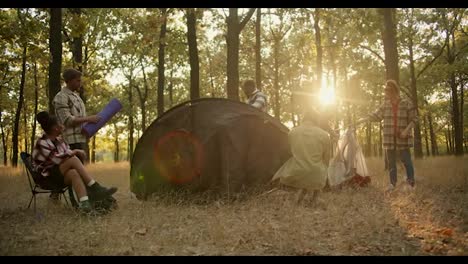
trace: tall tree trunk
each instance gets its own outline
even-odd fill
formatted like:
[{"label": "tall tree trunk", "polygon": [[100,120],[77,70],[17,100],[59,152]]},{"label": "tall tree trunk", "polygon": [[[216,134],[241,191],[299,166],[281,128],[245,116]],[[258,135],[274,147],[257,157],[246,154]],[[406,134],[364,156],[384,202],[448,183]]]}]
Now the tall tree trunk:
[{"label": "tall tree trunk", "polygon": [[320,22],[320,9],[315,8],[314,12],[314,16],[313,14],[314,21],[315,41],[315,43],[317,51],[317,59],[316,63],[317,69],[317,85],[318,85],[317,89],[320,89],[322,82],[323,69],[322,66],[323,55],[323,51],[321,43],[321,34],[319,22]]},{"label": "tall tree trunk", "polygon": [[134,128],[133,109],[133,94],[132,90],[133,84],[131,78],[129,81],[129,90],[128,94],[129,102],[129,125],[128,123],[129,129],[129,137],[128,141],[129,143],[128,148],[129,146],[128,152],[128,156],[127,158],[130,163],[132,160],[132,155],[134,147],[133,148],[134,143],[134,139],[133,134]]},{"label": "tall tree trunk", "polygon": [[429,139],[428,131],[428,127],[427,127],[428,125],[426,119],[426,117],[424,116],[422,116],[424,129],[424,135],[426,150],[426,155],[429,156],[430,156]]},{"label": "tall tree trunk", "polygon": [[382,37],[384,47],[385,59],[386,74],[386,78],[395,80],[398,83],[400,83],[399,78],[398,55],[396,33],[395,8],[379,8],[379,11],[383,18],[383,22]]},{"label": "tall tree trunk", "polygon": [[255,34],[256,39],[255,52],[256,66],[255,75],[256,85],[257,89],[261,90],[262,86],[261,71],[261,8],[258,8],[256,14],[256,36]]},{"label": "tall tree trunk", "polygon": [[452,128],[449,124],[447,131],[448,135],[447,134],[448,138],[448,141],[449,149],[448,153],[451,154],[453,154],[453,137]]},{"label": "tall tree trunk", "polygon": [[172,107],[174,102],[173,101],[173,71],[174,73],[173,68],[171,68],[170,79],[168,86],[169,98],[170,107]]},{"label": "tall tree trunk", "polygon": [[6,139],[5,135],[3,122],[2,117],[2,111],[0,111],[0,126],[2,139],[3,153],[3,162],[4,166],[7,166],[8,162],[8,157],[7,153],[8,151],[8,147],[6,143]]},{"label": "tall tree trunk", "polygon": [[114,124],[113,122],[115,134],[114,145],[115,149],[114,154],[114,162],[118,162],[119,160],[119,142],[118,137],[119,133],[118,128],[115,122]]},{"label": "tall tree trunk", "polygon": [[[72,49],[73,63],[74,67],[78,69],[81,72],[83,72],[83,32],[72,32],[73,39],[72,40]],[[78,20],[81,19],[81,14],[82,12],[81,8],[70,8],[70,13],[77,17]],[[86,104],[86,99],[84,86],[82,86],[79,91],[81,99],[82,99],[85,104]]]},{"label": "tall tree trunk", "polygon": [[164,113],[164,95],[165,73],[165,49],[167,41],[166,42],[167,20],[167,8],[160,8],[161,13],[163,20],[161,25],[159,38],[158,61],[158,79],[157,102],[157,109],[158,117]]},{"label": "tall tree trunk", "polygon": [[17,167],[18,161],[18,144],[19,124],[20,120],[21,110],[23,106],[24,96],[24,90],[26,70],[27,48],[26,44],[24,44],[22,58],[22,65],[21,80],[19,90],[19,100],[15,116],[14,127],[14,128],[12,136],[13,149],[12,160],[12,165],[13,167]]},{"label": "tall tree trunk", "polygon": [[149,88],[145,70],[145,67],[143,63],[143,60],[141,60],[141,65],[143,76],[144,88],[144,92],[142,93],[139,87],[140,86],[136,86],[138,94],[142,116],[142,131],[144,132],[146,129],[146,117],[147,113],[146,108],[146,104]]},{"label": "tall tree trunk", "polygon": [[274,89],[275,101],[274,114],[277,119],[280,120],[280,114],[281,110],[280,101],[279,80],[279,46],[280,42],[279,39],[275,39],[274,50]]},{"label": "tall tree trunk", "polygon": [[431,152],[432,156],[435,156],[439,154],[438,151],[437,141],[435,135],[433,125],[432,116],[430,112],[428,112],[427,119],[428,119],[429,129],[430,138],[431,146]]},{"label": "tall tree trunk", "polygon": [[91,163],[96,163],[96,139],[97,135],[94,135],[92,140],[91,157]]},{"label": "tall tree trunk", "polygon": [[33,67],[34,73],[34,114],[32,119],[32,123],[31,144],[31,153],[33,149],[34,149],[36,136],[36,132],[37,122],[36,117],[38,110],[38,93],[39,87],[37,73],[37,64],[38,63],[34,62],[34,69]]},{"label": "tall tree trunk", "polygon": [[235,100],[239,101],[239,71],[238,67],[239,61],[239,42],[240,44],[239,35],[240,31],[238,27],[239,27],[238,18],[238,8],[229,8],[229,15],[227,19],[227,95],[229,99]]},{"label": "tall tree trunk", "polygon": [[28,135],[28,125],[27,118],[28,118],[26,105],[27,103],[28,102],[24,102],[23,105],[23,120],[24,138],[24,142],[25,152],[29,153],[28,150],[29,150]]},{"label": "tall tree trunk", "polygon": [[453,132],[454,142],[454,154],[458,156],[460,156],[464,154],[463,147],[463,128],[459,126],[461,125],[460,121],[461,117],[458,99],[458,94],[456,81],[455,77],[455,73],[451,72],[449,82],[451,88],[452,98],[452,106],[453,116],[452,114],[453,120],[452,118],[454,133]]},{"label": "tall tree trunk", "polygon": [[[413,104],[416,109],[416,115],[419,119],[418,97],[417,92],[417,87],[415,70],[415,66],[413,52],[413,38],[410,33],[409,40],[409,47],[408,45],[409,51],[410,68],[411,84],[411,92],[412,100]],[[421,133],[420,122],[416,122],[414,128],[414,152],[415,158],[422,158],[423,154],[421,140]]]},{"label": "tall tree trunk", "polygon": [[382,157],[383,155],[383,142],[382,140],[383,126],[381,121],[379,124],[379,157]]},{"label": "tall tree trunk", "polygon": [[196,14],[194,8],[187,8],[187,35],[189,50],[190,72],[190,99],[192,100],[200,98],[199,77],[199,59],[197,43],[196,26]]},{"label": "tall tree trunk", "polygon": [[372,129],[371,122],[367,122],[366,129],[366,142],[365,155],[369,156],[371,155],[371,151],[372,139],[371,141]]},{"label": "tall tree trunk", "polygon": [[251,8],[242,20],[239,22],[238,12],[238,8],[229,8],[229,15],[227,19],[227,83],[227,94],[228,98],[234,100],[239,101],[239,57],[240,35],[241,32],[247,22],[253,14],[256,8]]},{"label": "tall tree trunk", "polygon": [[53,104],[53,100],[56,94],[60,91],[61,85],[60,80],[62,60],[62,12],[61,8],[50,8],[50,23],[49,46],[51,58],[49,65],[49,95],[49,113],[54,113],[55,112]]},{"label": "tall tree trunk", "polygon": [[447,129],[444,134],[445,135],[446,149],[447,149],[446,154],[450,155],[451,154],[450,147],[450,140],[449,129]]}]

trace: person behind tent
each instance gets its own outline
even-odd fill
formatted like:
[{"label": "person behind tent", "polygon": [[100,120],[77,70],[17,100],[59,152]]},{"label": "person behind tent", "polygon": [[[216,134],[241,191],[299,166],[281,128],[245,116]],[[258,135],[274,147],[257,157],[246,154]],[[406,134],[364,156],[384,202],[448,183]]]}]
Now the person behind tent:
[{"label": "person behind tent", "polygon": [[267,108],[267,96],[259,90],[256,88],[255,83],[253,80],[246,80],[243,84],[242,88],[244,92],[248,99],[247,102],[250,105],[262,111],[266,112]]},{"label": "person behind tent", "polygon": [[37,114],[36,119],[40,124],[45,133],[37,141],[32,153],[32,163],[34,168],[46,181],[50,181],[58,186],[71,185],[79,200],[79,210],[84,213],[93,213],[94,209],[91,205],[88,197],[88,193],[97,200],[105,199],[117,191],[116,187],[107,188],[102,186],[91,177],[78,157],[85,155],[84,151],[79,149],[71,150],[69,146],[60,136],[64,130],[64,126],[60,124],[55,116],[51,116],[48,112],[44,111]]},{"label": "person behind tent", "polygon": [[356,126],[368,121],[378,122],[383,119],[383,147],[385,151],[389,168],[390,184],[388,188],[389,191],[395,188],[397,181],[397,155],[401,160],[406,168],[407,183],[410,188],[414,188],[415,182],[414,173],[414,169],[411,157],[410,148],[413,144],[412,139],[412,128],[417,121],[416,110],[414,106],[409,100],[400,97],[400,87],[395,80],[387,80],[385,90],[385,101],[376,111],[365,117],[357,121]]},{"label": "person behind tent", "polygon": [[[85,122],[98,123],[101,118],[97,115],[86,116],[86,109],[83,101],[80,97],[78,92],[81,87],[81,79],[82,73],[79,71],[71,68],[65,70],[62,76],[66,84],[55,96],[53,100],[53,104],[55,109],[55,115],[58,119],[59,122],[65,126],[64,135],[64,139],[70,146],[71,150],[78,149],[84,150],[86,154],[88,150],[87,139],[81,132],[81,127]],[[86,155],[78,158],[84,163],[88,160]]]},{"label": "person behind tent", "polygon": [[272,180],[279,179],[280,183],[287,186],[300,189],[296,200],[299,204],[308,192],[313,192],[312,202],[316,202],[318,191],[325,187],[327,176],[327,164],[329,164],[331,143],[328,133],[319,127],[322,118],[315,110],[309,110],[304,116],[302,124],[292,129],[289,133],[289,139],[292,155],[275,174]]}]

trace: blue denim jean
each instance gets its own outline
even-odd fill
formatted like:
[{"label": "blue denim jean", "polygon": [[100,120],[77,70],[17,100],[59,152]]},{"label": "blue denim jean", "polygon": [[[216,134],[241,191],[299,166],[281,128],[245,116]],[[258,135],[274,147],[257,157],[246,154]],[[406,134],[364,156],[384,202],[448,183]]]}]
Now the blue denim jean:
[{"label": "blue denim jean", "polygon": [[414,175],[414,169],[413,164],[411,158],[411,154],[410,149],[394,150],[389,149],[387,150],[386,151],[386,157],[388,160],[389,172],[390,180],[391,184],[395,186],[397,182],[397,155],[398,153],[400,159],[403,163],[406,169],[407,181],[411,186],[414,186],[415,182]]}]

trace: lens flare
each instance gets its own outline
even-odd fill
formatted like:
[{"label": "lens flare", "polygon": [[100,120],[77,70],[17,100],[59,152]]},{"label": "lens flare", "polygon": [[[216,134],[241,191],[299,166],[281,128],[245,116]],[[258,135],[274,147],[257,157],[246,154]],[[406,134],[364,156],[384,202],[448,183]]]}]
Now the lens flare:
[{"label": "lens flare", "polygon": [[199,177],[201,173],[203,161],[203,147],[200,141],[196,136],[189,132],[184,130],[175,130],[167,133],[157,141],[154,147],[154,159],[156,168],[161,176],[165,177],[170,183],[181,184],[191,182],[195,177]]}]

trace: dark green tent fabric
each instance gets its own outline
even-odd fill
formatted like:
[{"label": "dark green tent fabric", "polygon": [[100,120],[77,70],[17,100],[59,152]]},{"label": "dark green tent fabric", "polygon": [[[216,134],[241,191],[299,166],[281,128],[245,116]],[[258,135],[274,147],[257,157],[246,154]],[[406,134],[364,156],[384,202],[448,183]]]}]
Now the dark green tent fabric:
[{"label": "dark green tent fabric", "polygon": [[267,114],[246,104],[226,99],[204,98],[183,103],[169,110],[151,124],[144,133],[137,143],[131,162],[130,183],[131,191],[139,198],[145,198],[149,195],[162,190],[182,188],[194,191],[210,190],[221,193],[226,192],[238,192],[244,188],[267,183],[282,164],[291,156],[288,140],[288,128],[281,124],[278,120]]}]

